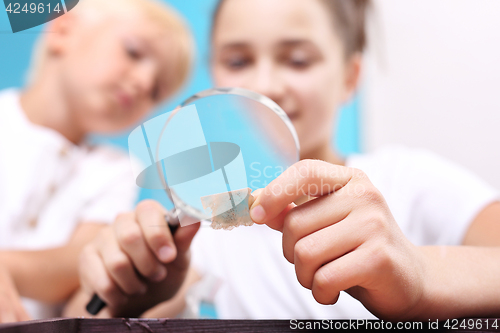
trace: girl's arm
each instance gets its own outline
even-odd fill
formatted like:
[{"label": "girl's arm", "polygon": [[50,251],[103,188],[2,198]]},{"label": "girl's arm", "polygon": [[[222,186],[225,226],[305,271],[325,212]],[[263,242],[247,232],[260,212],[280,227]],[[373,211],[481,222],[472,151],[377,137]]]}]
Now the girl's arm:
[{"label": "girl's arm", "polygon": [[500,202],[494,202],[481,211],[471,224],[465,236],[462,245],[480,246],[500,246]]},{"label": "girl's arm", "polygon": [[500,274],[500,247],[447,246],[426,246],[419,248],[424,258],[426,265],[423,296],[416,312],[416,318],[421,319],[435,318],[442,319],[468,317],[487,317],[498,314],[500,310],[500,282],[498,278]]},{"label": "girl's arm", "polygon": [[[314,297],[320,304],[335,304],[341,291],[345,291],[362,302],[365,307],[378,317],[394,320],[408,319],[453,318],[464,316],[488,315],[500,311],[499,248],[451,247],[417,247],[406,238],[395,221],[384,198],[361,170],[334,165],[322,161],[302,160],[287,170],[264,189],[255,194],[256,199],[251,209],[251,217],[257,223],[263,223],[283,233],[283,253],[287,260],[294,264],[297,277],[302,286],[311,290]],[[465,241],[480,244],[490,238],[490,245],[498,244],[498,225],[493,229],[487,228],[495,217],[497,221],[500,211],[497,203],[484,214],[480,214],[471,227]],[[317,198],[298,206],[292,203],[306,193]]]},{"label": "girl's arm", "polygon": [[422,310],[424,314],[430,312],[441,318],[445,318],[469,316],[486,316],[497,314],[500,310],[500,284],[498,280],[500,273],[499,259],[500,255],[500,218],[500,202],[494,202],[481,211],[471,224],[463,240],[463,246],[452,247],[438,246],[428,246],[420,248],[429,265],[428,291],[427,298]]}]

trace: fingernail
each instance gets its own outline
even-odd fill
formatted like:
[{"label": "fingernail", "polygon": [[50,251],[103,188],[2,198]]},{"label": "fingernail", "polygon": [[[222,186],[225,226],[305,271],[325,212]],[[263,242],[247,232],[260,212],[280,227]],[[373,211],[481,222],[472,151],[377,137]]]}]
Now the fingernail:
[{"label": "fingernail", "polygon": [[249,202],[248,200],[249,204],[249,207],[250,209],[255,201],[255,197],[254,196],[250,194],[249,197]]},{"label": "fingernail", "polygon": [[250,215],[253,221],[257,223],[262,222],[265,218],[266,213],[262,206],[260,204],[250,210]]},{"label": "fingernail", "polygon": [[175,249],[170,246],[164,246],[160,248],[158,252],[158,258],[163,262],[168,262],[172,260],[175,254]]},{"label": "fingernail", "polygon": [[167,271],[165,267],[161,266],[160,266],[151,278],[151,280],[156,281],[154,282],[159,282],[163,280],[166,276],[167,275]]}]

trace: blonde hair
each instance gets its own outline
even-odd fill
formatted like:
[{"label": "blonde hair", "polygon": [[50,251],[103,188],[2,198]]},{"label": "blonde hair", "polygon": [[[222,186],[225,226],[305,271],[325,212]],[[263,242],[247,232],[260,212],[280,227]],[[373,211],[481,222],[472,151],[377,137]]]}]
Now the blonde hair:
[{"label": "blonde hair", "polygon": [[[183,84],[189,75],[194,56],[194,42],[190,31],[187,25],[178,13],[169,6],[156,0],[80,0],[78,4],[71,12],[75,11],[77,15],[86,17],[92,20],[96,20],[112,13],[125,14],[133,8],[133,10],[140,10],[150,21],[171,32],[173,45],[171,52],[177,52],[176,58],[178,62],[175,67],[177,72],[173,77],[173,82],[169,94],[176,92]],[[38,39],[36,43],[32,54],[31,65],[27,77],[28,83],[32,83],[38,79],[49,56],[47,47],[43,33]]]}]

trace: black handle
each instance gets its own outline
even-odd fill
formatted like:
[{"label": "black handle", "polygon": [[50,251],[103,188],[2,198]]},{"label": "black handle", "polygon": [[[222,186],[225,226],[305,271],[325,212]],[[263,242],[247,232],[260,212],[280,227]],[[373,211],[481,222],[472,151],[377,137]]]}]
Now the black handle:
[{"label": "black handle", "polygon": [[[87,312],[91,314],[92,315],[97,315],[105,306],[106,308],[106,303],[102,300],[100,298],[97,294],[94,294],[92,298],[89,302],[86,307]],[[174,235],[179,226],[179,224],[174,224],[166,223],[169,227],[171,234]]]},{"label": "black handle", "polygon": [[96,294],[94,294],[92,298],[86,307],[87,312],[91,314],[92,315],[97,315],[106,305],[106,303],[100,299],[100,297]]}]

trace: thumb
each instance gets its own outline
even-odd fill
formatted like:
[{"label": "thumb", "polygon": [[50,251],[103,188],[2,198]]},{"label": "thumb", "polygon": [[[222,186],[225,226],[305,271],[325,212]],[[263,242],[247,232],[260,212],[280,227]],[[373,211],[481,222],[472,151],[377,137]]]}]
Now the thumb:
[{"label": "thumb", "polygon": [[[284,220],[286,216],[290,210],[297,206],[295,203],[290,203],[276,216],[270,220],[264,222],[266,225],[275,230],[282,232],[283,228]],[[261,195],[264,191],[264,189],[258,189],[251,193],[253,197],[250,203],[250,210],[256,206],[259,205],[260,201]],[[254,223],[261,224],[256,222]]]}]

